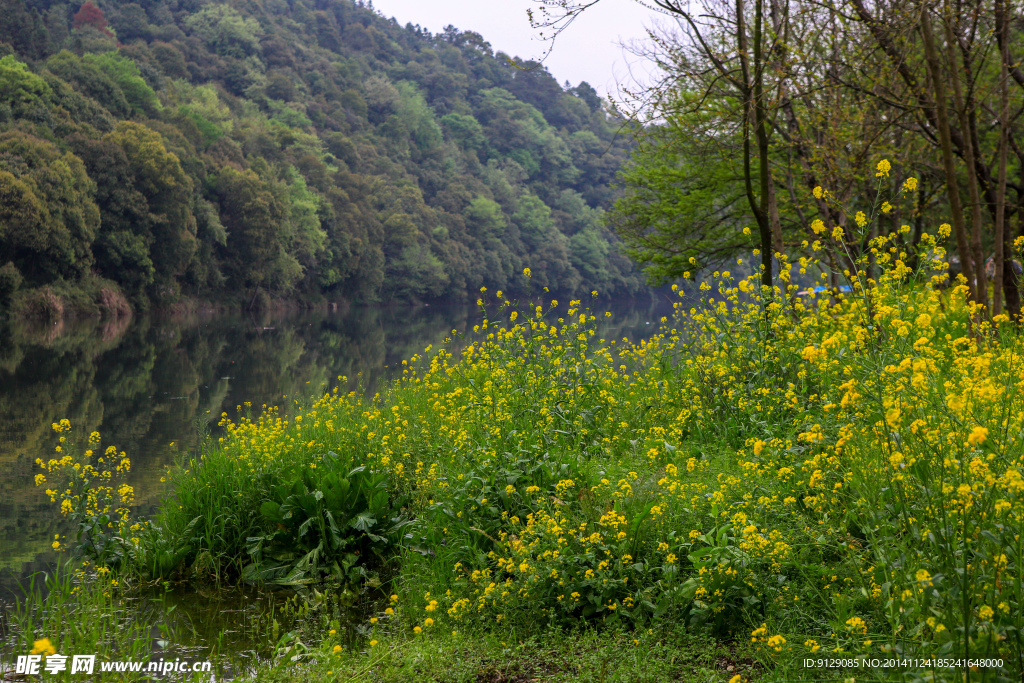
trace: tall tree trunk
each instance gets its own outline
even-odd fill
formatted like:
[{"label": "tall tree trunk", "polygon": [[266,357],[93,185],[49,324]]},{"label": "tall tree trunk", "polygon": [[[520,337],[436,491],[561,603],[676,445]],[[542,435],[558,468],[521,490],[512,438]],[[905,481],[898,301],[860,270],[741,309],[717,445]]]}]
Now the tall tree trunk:
[{"label": "tall tree trunk", "polygon": [[776,192],[774,183],[769,176],[769,182],[767,186],[768,192],[768,208],[769,218],[772,235],[773,253],[784,253],[784,245],[781,227],[781,221],[776,198]]},{"label": "tall tree trunk", "polygon": [[[1014,261],[1012,257],[1012,231],[1005,228],[1003,242],[1004,264],[1001,283],[1006,301],[1005,306],[1006,313],[1013,321],[1021,321],[1021,307],[1020,278],[1016,273],[1014,267]],[[1007,254],[1011,255],[1009,259],[1005,259]]]},{"label": "tall tree trunk", "polygon": [[[993,312],[996,316],[1002,312],[1002,296],[1000,296],[1000,286],[1004,290],[1008,303],[1010,298],[1004,273],[1005,268],[1006,238],[1009,231],[1005,230],[1007,157],[1009,118],[1009,104],[1008,81],[1009,76],[1008,49],[1008,41],[1005,32],[1007,28],[1006,9],[1003,0],[994,0],[994,12],[996,19],[996,30],[1001,34],[998,40],[1000,49],[1000,88],[999,139],[997,171],[995,231],[995,270],[993,286],[994,292]],[[1010,277],[1012,289],[1016,289],[1016,285]],[[1012,276],[1012,263],[1009,272]]]},{"label": "tall tree trunk", "polygon": [[[763,93],[763,80],[761,74],[761,40],[762,0],[755,1],[754,51],[754,68],[751,74],[747,41],[743,0],[736,0],[736,36],[741,68],[741,88],[744,102],[743,141],[744,178],[748,203],[757,222],[759,230],[762,271],[761,276],[762,286],[767,288],[767,297],[773,297],[772,235],[769,216],[766,210],[768,197],[767,134],[764,124]],[[760,198],[755,197],[751,162],[750,135],[750,122],[751,116],[758,149]]]},{"label": "tall tree trunk", "polygon": [[[768,70],[774,73],[780,73],[785,67],[784,60],[786,52],[786,42],[788,38],[788,3],[780,0],[769,0],[769,17],[771,25],[771,36],[769,41],[774,43],[778,49],[773,51],[767,64],[760,71]],[[771,170],[769,166],[768,202],[769,218],[773,238],[774,252],[784,253],[784,246],[780,216],[777,203],[775,182],[770,177]],[[780,78],[776,101],[780,102],[786,97],[786,82],[785,78]],[[772,130],[771,126],[766,126],[768,139],[772,135]]]},{"label": "tall tree trunk", "polygon": [[[763,0],[755,0],[753,47],[754,60],[753,83],[755,130],[758,150],[760,193],[760,212],[765,224],[763,229],[769,234],[762,234],[762,249],[767,248],[767,254],[763,255],[762,262],[767,262],[765,279],[769,287],[772,287],[772,260],[774,253],[771,234],[772,212],[776,208],[770,204],[774,198],[770,179],[768,133],[766,123],[767,116],[764,99],[763,78],[764,70],[762,48]],[[781,243],[781,229],[779,233]]]},{"label": "tall tree trunk", "polygon": [[964,160],[967,171],[968,185],[972,224],[970,246],[975,268],[976,280],[975,299],[987,305],[988,299],[984,265],[985,260],[982,245],[982,213],[975,160],[974,147],[970,142],[970,126],[974,123],[975,117],[968,114],[968,109],[974,106],[973,97],[969,92],[965,100],[961,85],[961,77],[969,68],[966,55],[963,56],[963,70],[958,64],[956,42],[952,25],[954,18],[948,0],[945,0],[943,24],[953,93],[953,99],[962,132],[967,143],[963,146]]},{"label": "tall tree trunk", "polygon": [[951,220],[957,243],[957,249],[960,257],[962,272],[967,280],[970,296],[977,302],[974,271],[966,235],[956,175],[947,108],[945,86],[926,5],[921,3],[920,26],[927,64],[935,95],[934,103],[938,134],[943,161],[951,213]]}]

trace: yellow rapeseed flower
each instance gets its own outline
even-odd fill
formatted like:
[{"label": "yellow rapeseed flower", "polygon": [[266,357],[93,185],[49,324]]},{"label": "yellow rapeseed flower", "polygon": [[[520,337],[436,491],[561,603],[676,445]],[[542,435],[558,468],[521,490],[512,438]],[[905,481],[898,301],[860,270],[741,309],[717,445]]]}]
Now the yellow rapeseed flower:
[{"label": "yellow rapeseed flower", "polygon": [[968,443],[973,446],[977,446],[984,442],[987,438],[988,432],[989,431],[986,427],[980,426],[975,426],[972,430],[971,434],[968,437]]}]

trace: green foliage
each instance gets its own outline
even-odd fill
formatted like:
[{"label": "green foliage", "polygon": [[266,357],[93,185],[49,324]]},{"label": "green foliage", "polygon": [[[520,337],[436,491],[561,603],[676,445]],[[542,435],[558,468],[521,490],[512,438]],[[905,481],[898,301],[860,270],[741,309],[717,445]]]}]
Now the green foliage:
[{"label": "green foliage", "polygon": [[148,205],[149,236],[152,240],[151,250],[158,275],[168,279],[180,273],[186,268],[196,249],[195,237],[196,225],[191,209],[192,181],[182,168],[177,156],[166,148],[163,136],[141,123],[122,121],[102,139],[120,147],[125,154],[135,189],[145,198]]},{"label": "green foliage", "polygon": [[440,144],[442,140],[442,134],[440,126],[435,122],[433,112],[415,86],[408,82],[400,82],[397,87],[401,99],[398,108],[398,115],[409,134],[412,141],[420,151],[425,153],[435,150]]},{"label": "green foliage", "polygon": [[[740,548],[740,536],[728,523],[715,526],[709,531],[694,537],[693,551],[687,554],[687,558],[700,576],[688,579],[679,586],[672,597],[685,607],[684,614],[688,623],[697,626],[709,625],[717,635],[734,632],[741,628],[743,616],[756,613],[761,603],[759,595],[753,584],[757,574],[751,571],[749,555]],[[703,600],[693,600],[700,587],[707,597]]]},{"label": "green foliage", "polygon": [[441,117],[441,124],[448,136],[464,149],[480,150],[484,147],[486,140],[480,123],[471,115],[451,113]]},{"label": "green foliage", "polygon": [[496,202],[485,197],[480,196],[473,199],[467,207],[465,213],[466,223],[472,234],[479,239],[500,238],[504,233],[507,223],[501,208]]},{"label": "green foliage", "polygon": [[88,175],[81,159],[71,153],[61,153],[54,144],[19,131],[0,132],[0,261],[12,261],[32,285],[50,282],[61,277],[73,278],[87,272],[93,261],[91,246],[96,236],[100,220],[99,211],[93,199],[95,185]]},{"label": "green foliage", "polygon": [[72,85],[77,91],[96,102],[106,109],[116,118],[126,118],[131,115],[132,109],[124,93],[111,76],[103,70],[95,60],[85,60],[68,51],[64,50],[46,60],[46,67],[51,73]]},{"label": "green foliage", "polygon": [[554,224],[551,218],[550,208],[539,198],[534,195],[522,196],[518,201],[518,207],[513,215],[513,219],[519,227],[522,238],[532,246],[537,247],[552,239],[554,235]]},{"label": "green foliage", "polygon": [[418,243],[408,245],[402,248],[397,258],[393,259],[389,265],[388,281],[395,295],[405,298],[431,298],[441,296],[449,282],[449,278],[440,259],[435,256],[429,247]]},{"label": "green foliage", "polygon": [[[0,26],[0,40],[14,47],[0,62],[0,122],[81,158],[94,189],[69,204],[90,216],[99,208],[99,224],[81,232],[86,244],[60,248],[53,229],[34,241],[52,247],[33,249],[2,242],[0,255],[12,260],[32,288],[60,276],[77,282],[90,267],[114,282],[139,306],[184,295],[250,304],[257,286],[268,296],[369,300],[470,299],[482,285],[517,290],[527,282],[517,275],[529,265],[539,285],[571,291],[581,286],[608,294],[635,292],[642,282],[600,220],[616,195],[608,184],[626,156],[628,144],[590,86],[565,90],[541,65],[522,72],[475,34],[452,30],[440,35],[388,22],[367,7],[344,0],[326,10],[307,0],[272,7],[207,3],[188,8],[160,0],[147,5],[83,6],[70,27],[67,9],[55,6],[44,14],[12,6]],[[12,240],[10,226],[50,225],[56,194],[11,166],[0,183],[9,202],[3,240]]]},{"label": "green foliage", "polygon": [[135,114],[139,115],[152,116],[158,113],[161,106],[156,94],[142,77],[138,65],[132,60],[114,52],[108,52],[100,54],[87,54],[83,56],[83,63],[90,65],[95,65],[113,81],[122,93]]},{"label": "green foliage", "polygon": [[341,457],[330,451],[316,470],[300,466],[282,474],[285,482],[273,488],[270,498],[260,506],[260,518],[268,532],[247,539],[247,552],[254,561],[243,570],[242,579],[252,582],[295,586],[317,583],[329,578],[343,585],[357,582],[366,576],[365,568],[368,563],[384,561],[401,539],[402,528],[407,524],[400,511],[402,501],[390,495],[387,476],[369,472],[363,465],[341,475]]},{"label": "green foliage", "polygon": [[321,199],[315,192],[311,191],[302,175],[293,168],[287,168],[284,174],[287,185],[287,202],[289,207],[288,234],[286,238],[289,243],[287,249],[293,255],[305,266],[312,265],[313,260],[323,251],[327,235],[322,228],[319,213]]},{"label": "green foliage", "polygon": [[668,125],[647,132],[620,178],[626,194],[616,202],[609,220],[623,240],[630,256],[644,265],[649,281],[658,284],[683,277],[684,272],[695,270],[690,258],[697,257],[703,262],[724,259],[754,248],[753,242],[742,235],[741,230],[749,219],[741,173],[734,154],[722,147],[701,148],[683,126]]},{"label": "green foliage", "polygon": [[16,266],[10,261],[0,267],[0,303],[6,304],[13,293],[19,289],[23,281],[22,277]]},{"label": "green foliage", "polygon": [[198,12],[187,17],[184,22],[184,27],[205,42],[216,54],[229,57],[243,58],[256,52],[258,46],[259,24],[254,18],[244,17],[227,4],[210,4]]},{"label": "green foliage", "polygon": [[0,61],[0,101],[23,106],[36,102],[50,94],[50,89],[45,80],[28,70],[27,65],[19,61],[12,55],[6,55]]},{"label": "green foliage", "polygon": [[227,231],[227,262],[237,275],[239,281],[249,286],[255,286],[265,280],[278,287],[289,288],[301,277],[301,265],[285,250],[286,229],[289,225],[285,205],[272,186],[251,170],[240,172],[227,167],[218,175],[216,187],[220,198],[221,216]]}]

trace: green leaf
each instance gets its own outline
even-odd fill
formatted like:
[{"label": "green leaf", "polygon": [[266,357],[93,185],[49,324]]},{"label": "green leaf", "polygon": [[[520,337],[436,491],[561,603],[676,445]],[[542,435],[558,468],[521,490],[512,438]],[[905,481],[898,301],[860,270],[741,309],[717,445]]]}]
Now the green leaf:
[{"label": "green leaf", "polygon": [[281,505],[273,501],[264,501],[260,507],[260,511],[262,516],[269,521],[279,523],[284,520],[281,515]]},{"label": "green leaf", "polygon": [[369,532],[372,527],[376,524],[377,520],[371,516],[367,511],[356,515],[349,523],[351,527],[364,532]]}]

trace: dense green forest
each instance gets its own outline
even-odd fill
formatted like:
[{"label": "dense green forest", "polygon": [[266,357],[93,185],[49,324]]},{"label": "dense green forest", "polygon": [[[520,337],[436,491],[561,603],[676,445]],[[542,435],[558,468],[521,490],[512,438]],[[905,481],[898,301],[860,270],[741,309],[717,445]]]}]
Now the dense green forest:
[{"label": "dense green forest", "polygon": [[2,0],[0,4],[0,307],[53,316],[75,302],[114,310],[189,301],[267,303],[270,298],[304,302],[463,299],[480,289],[633,292],[644,279],[618,247],[602,216],[616,198],[610,184],[628,154],[629,139],[590,85],[563,86],[541,65],[517,62],[475,34],[449,27],[440,35],[384,18],[369,5],[345,0],[160,0],[77,2]]}]

